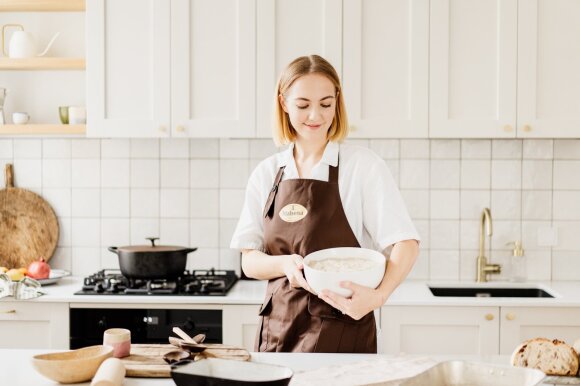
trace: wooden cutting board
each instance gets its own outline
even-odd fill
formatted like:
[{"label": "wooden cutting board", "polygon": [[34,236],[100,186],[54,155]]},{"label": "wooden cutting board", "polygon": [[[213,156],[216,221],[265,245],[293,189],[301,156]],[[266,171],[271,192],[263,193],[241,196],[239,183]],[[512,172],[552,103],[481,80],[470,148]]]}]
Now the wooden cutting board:
[{"label": "wooden cutting board", "polygon": [[42,197],[30,191],[14,187],[14,177],[11,163],[5,166],[5,178],[6,188],[0,190],[0,265],[9,268],[15,268],[26,267],[33,261],[43,258],[47,261],[51,258],[56,248],[59,235],[59,225],[55,214],[52,208]]}]

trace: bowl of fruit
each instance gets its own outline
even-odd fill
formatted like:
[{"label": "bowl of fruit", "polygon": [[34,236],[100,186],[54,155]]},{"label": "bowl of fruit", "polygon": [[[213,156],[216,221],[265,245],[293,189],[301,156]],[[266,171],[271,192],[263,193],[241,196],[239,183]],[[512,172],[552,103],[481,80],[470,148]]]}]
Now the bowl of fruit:
[{"label": "bowl of fruit", "polygon": [[0,267],[0,274],[5,273],[12,282],[17,282],[27,277],[37,280],[42,285],[47,285],[54,284],[63,277],[71,275],[69,271],[57,269],[51,269],[50,265],[46,262],[44,258],[41,258],[32,262],[26,267],[12,268],[4,267]]}]

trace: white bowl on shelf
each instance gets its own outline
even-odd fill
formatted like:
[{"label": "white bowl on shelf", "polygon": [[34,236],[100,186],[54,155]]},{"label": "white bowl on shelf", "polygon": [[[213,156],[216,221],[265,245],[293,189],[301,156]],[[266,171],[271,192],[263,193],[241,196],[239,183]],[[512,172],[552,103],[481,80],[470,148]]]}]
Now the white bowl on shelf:
[{"label": "white bowl on shelf", "polygon": [[[311,253],[304,258],[304,272],[306,280],[313,290],[318,293],[324,289],[327,289],[347,298],[352,295],[352,291],[340,286],[340,281],[350,281],[360,285],[372,288],[376,288],[380,283],[384,275],[386,264],[386,257],[381,253],[374,250],[363,248],[341,247],[321,250]],[[372,267],[364,269],[352,271],[325,271],[314,269],[311,265],[313,261],[319,261],[331,258],[334,259],[344,259],[357,258],[371,261],[375,263]]]}]

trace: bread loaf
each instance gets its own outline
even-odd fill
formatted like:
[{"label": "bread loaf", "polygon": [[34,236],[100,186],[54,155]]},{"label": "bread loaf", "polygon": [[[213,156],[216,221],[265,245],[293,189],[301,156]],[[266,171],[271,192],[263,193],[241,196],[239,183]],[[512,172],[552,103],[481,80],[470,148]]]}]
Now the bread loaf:
[{"label": "bread loaf", "polygon": [[562,375],[575,376],[578,372],[579,363],[578,356],[573,348],[564,342],[557,340],[551,340],[543,338],[536,338],[525,341],[517,347],[512,355],[511,362],[513,366],[525,367],[538,369],[549,375]]}]

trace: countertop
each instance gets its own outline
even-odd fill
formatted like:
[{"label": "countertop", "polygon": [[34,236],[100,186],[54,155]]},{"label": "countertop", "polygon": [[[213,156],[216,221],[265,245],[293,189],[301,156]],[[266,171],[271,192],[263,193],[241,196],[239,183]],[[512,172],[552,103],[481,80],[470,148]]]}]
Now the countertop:
[{"label": "countertop", "polygon": [[[338,365],[343,366],[347,364],[363,361],[376,360],[396,360],[401,357],[373,354],[322,354],[300,353],[252,353],[252,361],[287,366],[293,369],[295,376],[291,384],[303,384],[303,382],[298,382],[300,378],[298,374],[303,371],[315,370],[325,366]],[[54,385],[58,384],[45,378],[34,370],[31,363],[32,355],[48,352],[45,350],[15,349],[0,349],[0,374],[2,374],[2,384],[14,386],[31,386]],[[495,355],[493,356],[450,356],[429,358],[424,356],[415,358],[423,361],[423,368],[428,368],[433,364],[442,360],[457,359],[503,365],[507,365],[510,357]],[[174,385],[173,381],[168,378],[157,379],[151,378],[125,378],[124,386],[167,386]],[[90,385],[87,383],[76,384],[80,386]],[[411,359],[414,357],[405,357]]]},{"label": "countertop", "polygon": [[[485,283],[463,282],[428,282],[407,280],[399,286],[389,299],[385,306],[515,306],[538,307],[569,307],[580,306],[580,281],[512,283],[494,282]],[[73,295],[82,288],[82,277],[65,277],[55,284],[43,287],[44,295],[34,299],[26,300],[26,302],[60,302],[71,303],[72,308],[76,303],[121,303],[144,304],[177,304],[182,305],[209,304],[220,305],[235,304],[258,305],[262,303],[266,290],[266,282],[239,280],[226,296],[147,296],[125,295]],[[427,285],[483,288],[490,287],[530,287],[534,286],[542,288],[553,294],[555,298],[497,298],[451,297],[435,297],[430,291]],[[11,296],[0,300],[1,301],[14,301]]]}]

